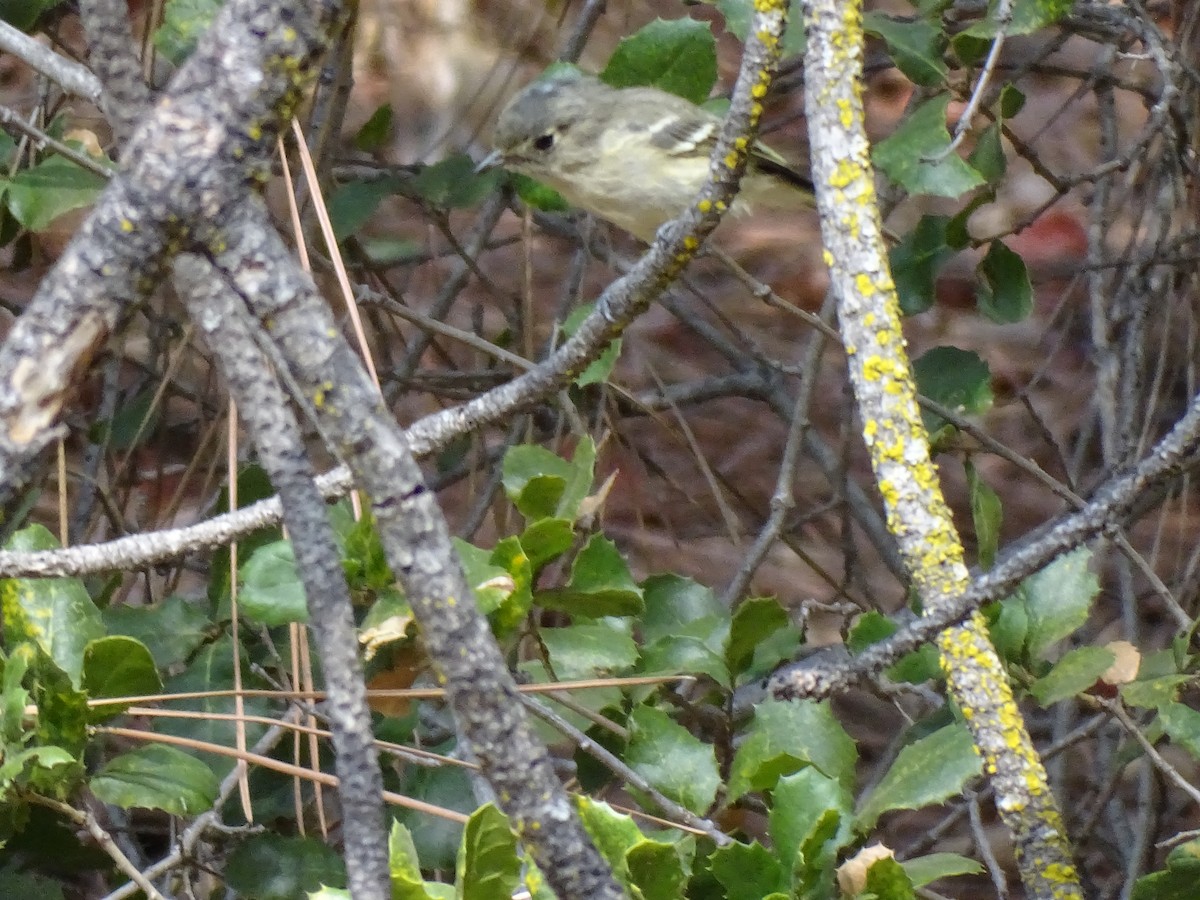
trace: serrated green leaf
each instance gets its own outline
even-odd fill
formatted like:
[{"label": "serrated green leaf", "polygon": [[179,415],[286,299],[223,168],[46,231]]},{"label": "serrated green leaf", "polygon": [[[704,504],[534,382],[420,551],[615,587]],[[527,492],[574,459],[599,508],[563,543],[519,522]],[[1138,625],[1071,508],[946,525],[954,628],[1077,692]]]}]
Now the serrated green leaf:
[{"label": "serrated green leaf", "polygon": [[615,812],[608,804],[578,794],[575,799],[577,809],[584,826],[601,854],[610,863],[617,878],[628,885],[629,874],[627,852],[646,839],[630,816]]},{"label": "serrated green leaf", "polygon": [[679,845],[655,840],[642,840],[627,851],[626,858],[630,879],[646,900],[676,900],[684,896],[688,875],[681,858]]},{"label": "serrated green leaf", "polygon": [[884,812],[896,809],[914,809],[940,802],[947,797],[960,793],[967,781],[981,773],[981,761],[968,730],[958,723],[942,728],[902,749],[891,767],[878,784],[862,801],[856,819],[857,829],[868,832]]},{"label": "serrated green leaf", "polygon": [[[6,579],[0,582],[0,602],[2,606],[6,640],[10,645],[23,641],[33,642],[55,662],[69,677],[74,687],[80,687],[84,652],[88,642],[104,636],[104,629],[100,614],[80,579],[74,578],[46,578],[42,579]],[[38,524],[17,532],[5,547],[13,551],[32,551],[56,549],[59,545],[48,530]]]},{"label": "serrated green leaf", "polygon": [[111,759],[91,780],[89,785],[93,793],[103,801],[126,809],[133,808],[159,809],[173,815],[196,815],[212,807],[219,793],[219,781],[212,771],[197,758],[171,746],[159,744],[149,744]]},{"label": "serrated green leaf", "polygon": [[345,865],[336,850],[315,838],[287,836],[266,832],[248,836],[239,842],[227,859],[223,871],[223,876],[229,887],[240,895],[258,900],[292,900],[324,886],[339,888],[346,885]]},{"label": "serrated green leaf", "polygon": [[951,139],[946,127],[946,111],[950,98],[950,94],[940,94],[920,104],[892,135],[877,145],[874,152],[874,163],[889,178],[913,195],[920,194],[954,198],[985,183],[983,177],[953,152],[947,152]]},{"label": "serrated green leaf", "polygon": [[287,624],[308,622],[308,614],[305,591],[296,568],[293,547],[289,540],[281,540],[256,549],[240,570],[239,614],[251,620],[270,627]]},{"label": "serrated green leaf", "polygon": [[644,643],[648,645],[679,633],[687,626],[699,620],[709,620],[729,617],[729,611],[718,599],[711,589],[689,578],[671,574],[651,576],[642,583],[645,611],[641,619],[641,627]]},{"label": "serrated green leaf", "polygon": [[655,19],[633,35],[621,40],[600,76],[603,81],[615,87],[647,85],[678,95],[698,104],[707,98],[716,80],[717,68],[715,39],[708,24],[690,18],[671,20]]},{"label": "serrated green leaf", "polygon": [[997,555],[1003,516],[1003,509],[999,496],[982,478],[974,464],[969,459],[965,465],[972,518],[975,533],[978,559],[982,569],[987,570],[993,566]]},{"label": "serrated green leaf", "polygon": [[936,280],[942,265],[955,254],[947,243],[947,217],[926,215],[922,217],[915,229],[906,235],[890,252],[890,263],[903,315],[912,316],[928,310],[936,301]]},{"label": "serrated green leaf", "polygon": [[[850,836],[849,822],[854,802],[848,789],[837,781],[827,777],[811,766],[781,779],[772,792],[769,828],[775,849],[784,868],[789,871],[806,870],[810,872],[826,868],[831,871],[834,853]],[[798,886],[793,876],[793,887]]]},{"label": "serrated green leaf", "polygon": [[1033,309],[1033,292],[1027,269],[1021,257],[1010,249],[1001,241],[995,240],[991,244],[988,252],[977,268],[978,283],[977,302],[979,309],[995,322],[1003,324],[1023,321]]},{"label": "serrated green leaf", "polygon": [[627,564],[614,543],[600,534],[593,534],[574,560],[566,588],[542,590],[535,595],[536,602],[543,606],[594,618],[610,616],[640,616],[645,610],[641,587],[633,579]]},{"label": "serrated green leaf", "polygon": [[751,790],[771,790],[781,777],[813,765],[826,775],[847,784],[852,782],[857,753],[854,743],[833,715],[828,703],[809,701],[788,702],[766,701],[755,708],[754,719],[734,756],[729,779],[728,799],[731,803]]},{"label": "serrated green leaf", "polygon": [[931,21],[924,19],[902,20],[891,17],[877,11],[869,11],[863,17],[863,30],[883,39],[897,67],[914,83],[926,87],[938,86],[944,82],[948,69],[942,58],[942,53],[945,43],[945,33]]},{"label": "serrated green leaf", "polygon": [[[135,639],[121,636],[109,636],[90,641],[85,650],[82,674],[82,686],[92,700],[98,699],[156,694],[161,691],[162,685],[154,660],[146,646]],[[107,718],[123,712],[129,704],[114,704],[91,708],[95,719]]]},{"label": "serrated green leaf", "polygon": [[731,624],[726,660],[731,671],[738,672],[745,668],[753,658],[755,649],[771,635],[791,624],[787,612],[775,597],[749,598],[740,604],[734,612]]},{"label": "serrated green leaf", "polygon": [[712,629],[704,636],[686,634],[664,637],[643,648],[639,672],[646,675],[670,674],[706,675],[719,685],[726,688],[732,687],[731,675],[720,650],[713,648],[713,637],[727,634],[728,623],[714,619],[705,621],[701,624]]},{"label": "serrated green leaf", "polygon": [[967,874],[980,874],[984,872],[983,866],[976,861],[954,853],[935,853],[907,860],[901,864],[915,887],[922,887],[940,879]]},{"label": "serrated green leaf", "polygon": [[1099,647],[1079,647],[1068,652],[1042,677],[1036,680],[1030,687],[1030,694],[1044,707],[1082,692],[1090,688],[1115,660],[1114,654],[1109,650]]},{"label": "serrated green leaf", "polygon": [[494,805],[488,804],[473,812],[465,827],[456,867],[456,883],[457,897],[461,900],[511,900],[520,879],[521,860],[518,854],[517,842],[511,831],[508,820]]},{"label": "serrated green leaf", "polygon": [[751,844],[733,843],[715,850],[711,857],[710,865],[713,876],[725,888],[727,900],[761,900],[774,892],[783,892],[789,889],[790,881],[778,858],[756,841]]},{"label": "serrated green leaf", "polygon": [[560,501],[572,476],[571,463],[543,447],[535,445],[519,445],[511,448],[506,452],[502,467],[502,484],[509,498],[528,521],[555,516]]},{"label": "serrated green leaf", "polygon": [[638,652],[629,624],[618,626],[610,620],[605,622],[541,629],[540,636],[558,679],[570,680],[620,674],[635,665],[638,659]]},{"label": "serrated green leaf", "polygon": [[1040,658],[1053,644],[1072,633],[1086,621],[1091,604],[1100,591],[1097,576],[1090,570],[1091,550],[1080,548],[1060,557],[1045,568],[1026,579],[1021,588],[1029,621],[1029,653],[1035,658]]},{"label": "serrated green leaf", "polygon": [[721,782],[713,746],[698,739],[660,710],[646,706],[635,708],[630,718],[630,740],[625,757],[626,762],[660,792],[697,814],[702,814],[711,806]]}]

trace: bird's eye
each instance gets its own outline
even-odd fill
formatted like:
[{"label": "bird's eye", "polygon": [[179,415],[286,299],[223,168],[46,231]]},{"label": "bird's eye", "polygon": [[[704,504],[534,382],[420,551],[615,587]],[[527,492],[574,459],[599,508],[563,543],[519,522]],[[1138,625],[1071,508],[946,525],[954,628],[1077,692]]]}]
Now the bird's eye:
[{"label": "bird's eye", "polygon": [[548,151],[554,145],[555,137],[553,133],[547,133],[539,136],[534,140],[533,145],[538,151]]}]

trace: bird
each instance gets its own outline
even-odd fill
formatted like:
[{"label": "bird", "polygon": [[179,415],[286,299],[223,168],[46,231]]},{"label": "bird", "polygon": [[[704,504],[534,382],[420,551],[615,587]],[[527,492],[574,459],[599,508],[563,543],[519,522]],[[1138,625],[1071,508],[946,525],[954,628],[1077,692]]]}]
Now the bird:
[{"label": "bird", "polygon": [[[678,216],[695,199],[709,174],[710,158],[723,122],[718,116],[680,96],[649,86],[615,87],[577,69],[564,66],[534,81],[518,92],[499,114],[493,131],[492,152],[476,167],[479,172],[499,166],[528,176],[557,190],[567,202],[599,217],[650,243],[663,224]],[[738,215],[760,208],[799,209],[814,206],[813,187],[808,177],[764,144],[756,142],[731,213]]]}]

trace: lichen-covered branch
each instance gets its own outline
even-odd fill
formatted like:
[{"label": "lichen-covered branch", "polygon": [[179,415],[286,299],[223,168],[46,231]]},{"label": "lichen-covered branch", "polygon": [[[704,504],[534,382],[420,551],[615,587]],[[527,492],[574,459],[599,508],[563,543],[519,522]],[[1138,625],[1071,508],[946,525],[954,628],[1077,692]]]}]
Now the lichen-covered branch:
[{"label": "lichen-covered branch", "polygon": [[[916,399],[916,390],[900,324],[899,303],[889,269],[869,154],[862,102],[862,6],[858,1],[810,0],[806,5],[806,102],[818,204],[851,379],[863,425],[863,432],[889,523],[925,609],[935,611],[944,599],[963,593],[969,580],[962,547],[943,497]],[[971,729],[995,791],[996,805],[1014,837],[1018,864],[1030,897],[1082,897],[1069,846],[1043,767],[1026,730],[1001,663],[989,641],[981,616],[975,614],[962,626],[947,629],[937,637],[949,690]]]}]

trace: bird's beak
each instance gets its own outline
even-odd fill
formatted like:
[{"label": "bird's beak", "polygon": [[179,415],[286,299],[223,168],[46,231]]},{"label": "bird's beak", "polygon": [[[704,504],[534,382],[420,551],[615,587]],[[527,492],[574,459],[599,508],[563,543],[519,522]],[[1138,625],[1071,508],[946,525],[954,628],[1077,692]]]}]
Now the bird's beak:
[{"label": "bird's beak", "polygon": [[494,150],[478,163],[473,171],[478,174],[490,171],[502,165],[504,161],[503,153],[499,150]]}]

